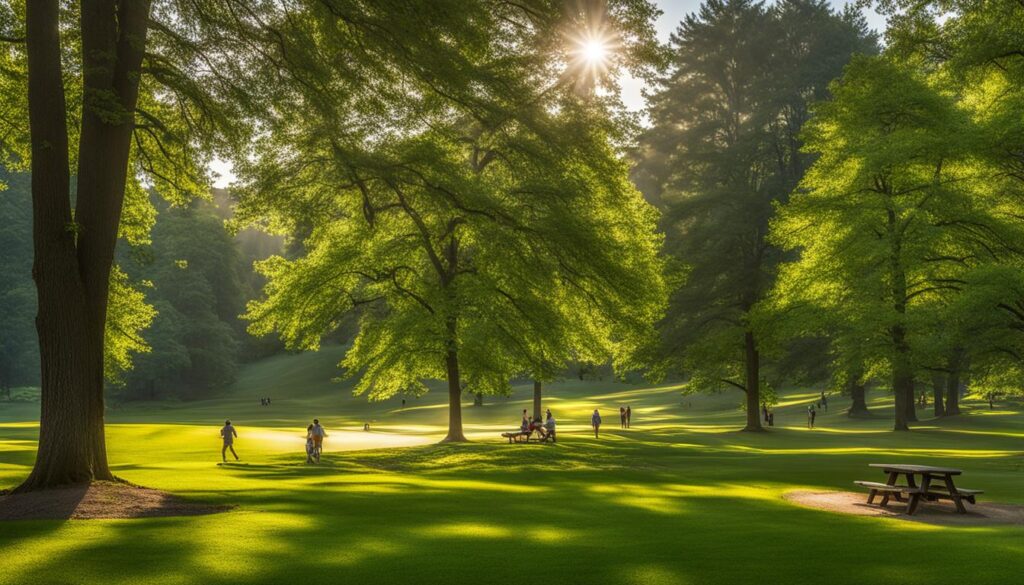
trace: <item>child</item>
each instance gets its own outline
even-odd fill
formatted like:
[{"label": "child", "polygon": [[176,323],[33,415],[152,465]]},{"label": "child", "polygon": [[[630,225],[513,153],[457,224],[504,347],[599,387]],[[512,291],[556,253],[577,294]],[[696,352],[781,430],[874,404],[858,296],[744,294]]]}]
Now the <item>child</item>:
[{"label": "child", "polygon": [[314,463],[313,457],[315,450],[315,446],[313,436],[313,426],[311,423],[307,428],[306,447],[307,459],[306,463]]}]

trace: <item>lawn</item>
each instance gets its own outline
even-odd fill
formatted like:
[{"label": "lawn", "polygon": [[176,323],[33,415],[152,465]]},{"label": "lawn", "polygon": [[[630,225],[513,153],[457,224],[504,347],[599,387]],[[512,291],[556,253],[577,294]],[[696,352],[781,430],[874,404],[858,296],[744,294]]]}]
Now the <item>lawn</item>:
[{"label": "lawn", "polygon": [[[924,422],[913,433],[889,433],[888,402],[876,392],[877,420],[850,420],[841,413],[847,402],[835,396],[814,432],[803,427],[810,391],[786,393],[770,434],[740,433],[739,394],[681,398],[677,386],[648,387],[601,381],[568,381],[552,385],[546,404],[561,422],[558,445],[507,445],[496,435],[517,424],[519,411],[529,406],[530,390],[524,385],[510,398],[489,398],[484,406],[464,408],[470,445],[437,445],[446,425],[442,394],[372,404],[351,395],[348,386],[330,383],[338,353],[335,347],[318,354],[276,357],[247,368],[225,398],[192,403],[133,404],[112,408],[108,418],[109,455],[116,474],[132,482],[207,501],[238,505],[232,512],[208,516],[135,520],[25,521],[0,523],[0,584],[113,583],[386,583],[505,584],[530,581],[550,583],[815,583],[1008,584],[1024,575],[1024,530],[1019,527],[942,527],[889,519],[849,516],[797,507],[781,498],[793,489],[850,489],[853,479],[874,479],[869,462],[916,462],[964,468],[964,486],[987,490],[983,500],[1024,504],[1024,407],[1016,403],[998,404],[995,411],[968,399],[968,414],[938,423]],[[28,472],[33,456],[37,403],[0,403],[0,488],[12,487]],[[330,432],[322,465],[306,466],[302,454],[304,425],[317,415]],[[218,427],[227,416],[238,425],[240,463],[219,466]],[[607,428],[598,441],[588,431],[589,412],[600,406]],[[620,432],[615,411],[621,403],[634,408],[634,428]],[[272,396],[272,406],[260,407],[258,397]]]}]

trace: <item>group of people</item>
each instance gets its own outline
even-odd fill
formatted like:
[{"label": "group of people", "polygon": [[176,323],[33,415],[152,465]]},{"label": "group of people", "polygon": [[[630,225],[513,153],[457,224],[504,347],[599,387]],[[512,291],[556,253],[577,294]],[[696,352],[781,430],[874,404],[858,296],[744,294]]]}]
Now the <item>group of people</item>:
[{"label": "group of people", "polygon": [[[307,426],[306,441],[306,445],[307,463],[319,463],[323,447],[323,440],[327,435],[323,426],[320,424],[318,419],[314,419],[312,423]],[[226,420],[224,425],[219,432],[223,442],[222,451],[222,461],[226,462],[226,454],[229,449],[236,461],[240,459],[233,447],[234,439],[238,437],[237,431],[230,420]]]},{"label": "group of people", "polygon": [[545,441],[549,438],[555,441],[556,422],[550,409],[546,409],[546,415],[544,421],[528,416],[527,408],[522,411],[522,419],[520,427],[520,432],[532,434],[536,431]]},{"label": "group of people", "polygon": [[774,411],[769,409],[767,403],[763,401],[762,406],[762,416],[766,425],[770,426],[774,426]]},{"label": "group of people", "polygon": [[261,406],[269,406],[272,400],[268,397],[261,397],[260,400]]}]

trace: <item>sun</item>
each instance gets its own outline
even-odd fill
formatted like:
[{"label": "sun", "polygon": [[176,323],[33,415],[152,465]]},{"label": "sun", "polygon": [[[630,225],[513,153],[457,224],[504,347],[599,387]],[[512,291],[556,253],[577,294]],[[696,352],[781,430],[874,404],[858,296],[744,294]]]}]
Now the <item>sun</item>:
[{"label": "sun", "polygon": [[602,65],[607,62],[609,55],[609,48],[605,39],[597,38],[592,38],[584,41],[580,49],[581,56],[589,65]]}]

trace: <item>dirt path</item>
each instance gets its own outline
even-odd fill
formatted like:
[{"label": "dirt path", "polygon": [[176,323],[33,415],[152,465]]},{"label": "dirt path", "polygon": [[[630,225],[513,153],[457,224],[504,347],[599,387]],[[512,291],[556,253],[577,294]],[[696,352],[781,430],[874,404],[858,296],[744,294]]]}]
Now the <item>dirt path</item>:
[{"label": "dirt path", "polygon": [[785,499],[801,506],[833,512],[878,517],[887,517],[899,520],[949,526],[969,526],[1007,524],[1024,526],[1024,507],[1010,504],[980,503],[976,505],[967,504],[968,514],[958,514],[950,502],[934,503],[923,502],[913,517],[904,513],[907,504],[891,501],[887,508],[866,503],[867,497],[866,493],[805,491],[793,491],[785,494]]}]

